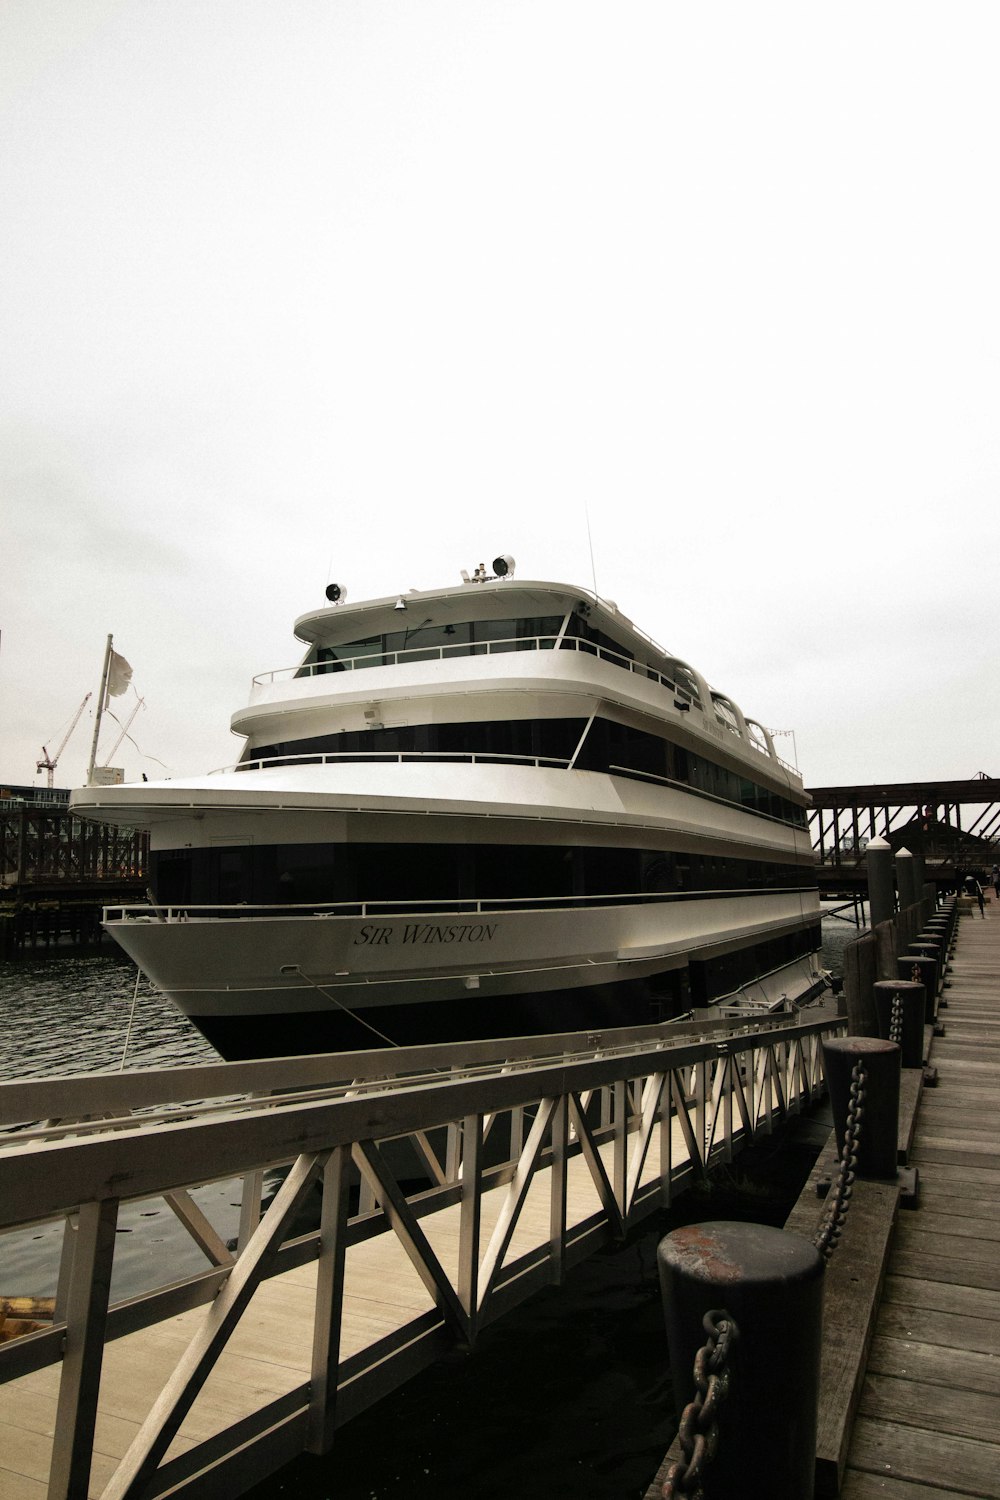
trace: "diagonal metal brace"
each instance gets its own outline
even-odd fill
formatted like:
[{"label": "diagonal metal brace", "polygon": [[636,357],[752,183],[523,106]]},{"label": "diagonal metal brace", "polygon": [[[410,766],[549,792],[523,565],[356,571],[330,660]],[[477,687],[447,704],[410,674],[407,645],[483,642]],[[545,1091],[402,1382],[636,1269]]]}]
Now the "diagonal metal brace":
[{"label": "diagonal metal brace", "polygon": [[139,1500],[254,1294],[274,1262],[290,1226],[329,1153],[304,1154],[297,1159],[210,1309],[200,1330],[194,1336],[105,1489],[100,1500]]}]

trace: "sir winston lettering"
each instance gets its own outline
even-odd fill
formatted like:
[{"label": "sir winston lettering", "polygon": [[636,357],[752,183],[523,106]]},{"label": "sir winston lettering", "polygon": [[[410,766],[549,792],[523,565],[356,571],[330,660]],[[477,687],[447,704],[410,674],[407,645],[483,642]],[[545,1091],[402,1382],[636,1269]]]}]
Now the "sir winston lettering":
[{"label": "sir winston lettering", "polygon": [[401,935],[396,925],[365,924],[353,941],[352,946],[391,946],[397,944],[477,944],[493,942],[498,923],[462,924],[441,925],[426,923],[408,923],[403,925]]}]

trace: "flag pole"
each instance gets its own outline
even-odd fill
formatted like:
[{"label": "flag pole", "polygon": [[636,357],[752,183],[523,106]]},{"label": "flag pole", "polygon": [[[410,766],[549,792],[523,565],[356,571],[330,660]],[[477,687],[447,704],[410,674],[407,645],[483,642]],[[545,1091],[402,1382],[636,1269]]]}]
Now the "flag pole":
[{"label": "flag pole", "polygon": [[100,690],[95,718],[95,723],[86,785],[91,785],[95,766],[99,735],[102,715],[106,700],[112,651],[112,635],[108,634]]}]

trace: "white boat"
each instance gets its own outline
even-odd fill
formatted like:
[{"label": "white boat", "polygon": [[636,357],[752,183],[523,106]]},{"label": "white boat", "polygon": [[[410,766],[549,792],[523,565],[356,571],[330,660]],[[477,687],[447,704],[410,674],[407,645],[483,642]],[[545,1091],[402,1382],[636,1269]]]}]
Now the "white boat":
[{"label": "white boat", "polygon": [[231,727],[247,740],[237,765],[202,777],[89,787],[73,793],[73,812],[150,832],[151,901],[105,912],[106,929],[227,1059],[659,1023],[696,1007],[742,1000],[765,1010],[796,1002],[820,987],[818,895],[801,777],[777,756],[771,735],[690,666],[655,644],[610,602],[574,585],[514,580],[512,559],[500,558],[457,586],[352,603],[332,584],[326,604],[298,618],[294,633],[308,648],[296,666],[259,675]]}]

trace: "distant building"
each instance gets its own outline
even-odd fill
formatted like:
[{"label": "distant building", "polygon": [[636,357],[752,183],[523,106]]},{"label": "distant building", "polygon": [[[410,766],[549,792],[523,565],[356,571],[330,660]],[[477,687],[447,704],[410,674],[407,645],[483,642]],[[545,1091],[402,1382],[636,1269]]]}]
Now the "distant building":
[{"label": "distant building", "polygon": [[0,784],[0,803],[67,806],[70,795],[70,789],[52,788],[34,785],[25,786],[8,784]]}]

